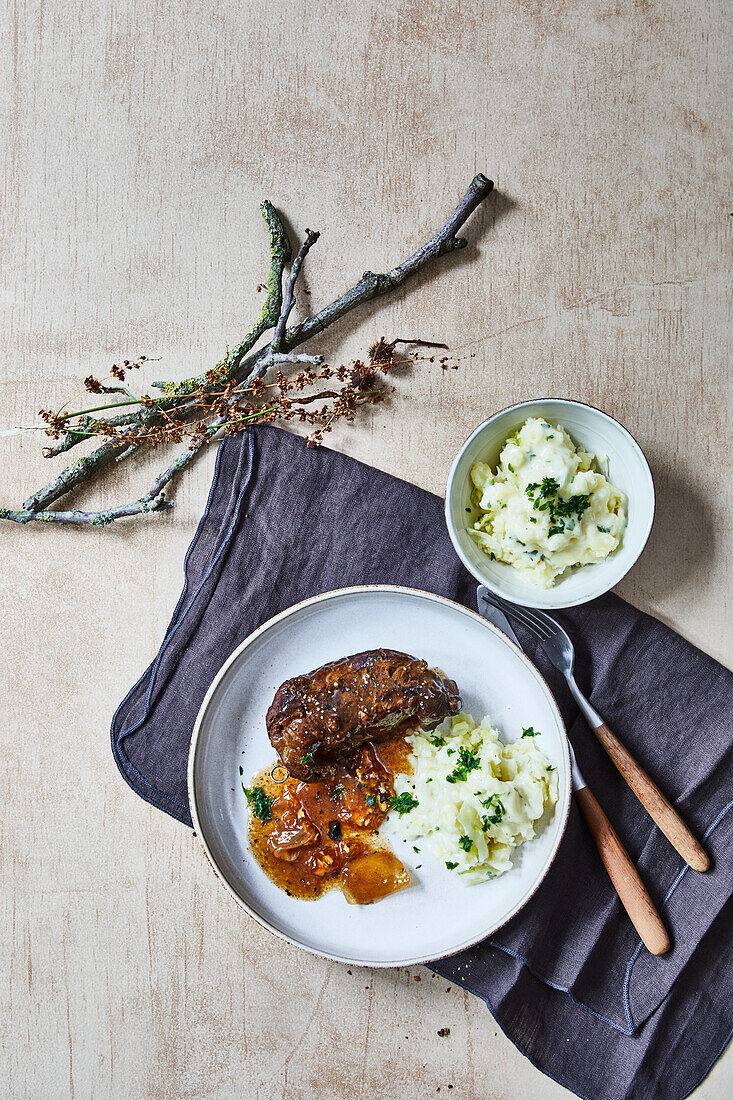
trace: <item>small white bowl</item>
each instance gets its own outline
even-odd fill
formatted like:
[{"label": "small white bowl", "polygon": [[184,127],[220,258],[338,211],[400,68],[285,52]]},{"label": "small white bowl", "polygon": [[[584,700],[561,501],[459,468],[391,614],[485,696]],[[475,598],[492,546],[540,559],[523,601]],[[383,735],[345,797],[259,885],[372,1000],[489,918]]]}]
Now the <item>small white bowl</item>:
[{"label": "small white bowl", "polygon": [[[540,399],[510,406],[478,426],[460,450],[451,468],[447,485],[445,511],[448,530],[455,549],[468,570],[492,591],[512,602],[523,606],[556,609],[585,603],[605,593],[620,581],[637,561],[648,539],[654,518],[655,494],[651,472],[642,450],[627,430],[611,417],[596,408],[574,401],[558,399]],[[627,524],[620,546],[605,561],[573,568],[550,589],[543,589],[529,583],[508,564],[491,560],[467,532],[480,513],[472,506],[470,472],[475,461],[483,461],[495,469],[505,442],[530,417],[540,417],[553,425],[565,428],[581,448],[595,455],[608,457],[606,475],[627,497]]]}]

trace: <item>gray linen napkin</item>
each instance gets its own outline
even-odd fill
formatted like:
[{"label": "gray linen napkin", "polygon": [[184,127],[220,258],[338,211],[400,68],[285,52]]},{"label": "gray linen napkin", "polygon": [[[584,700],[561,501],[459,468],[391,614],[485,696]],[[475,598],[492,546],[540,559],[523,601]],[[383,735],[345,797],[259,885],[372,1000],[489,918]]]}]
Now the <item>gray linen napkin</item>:
[{"label": "gray linen napkin", "polygon": [[[733,862],[730,857],[733,816],[733,675],[659,622],[609,595],[561,616],[578,647],[577,678],[599,710],[678,807],[711,855],[712,869],[703,876],[689,870],[649,819],[588,730],[563,681],[525,634],[520,636],[556,694],[583,772],[625,842],[672,934],[672,951],[659,959],[646,953],[620,905],[574,804],[559,853],[541,888],[521,913],[490,940],[433,967],[484,999],[507,1034],[540,1069],[588,1100],[682,1100],[699,1082],[726,1046],[732,1030],[733,955],[730,933]],[[257,626],[286,607],[319,592],[364,583],[393,583],[430,590],[474,608],[475,584],[456,557],[446,532],[440,498],[325,448],[308,450],[299,437],[265,426],[221,443],[207,507],[186,558],[184,589],[156,659],[122,702],[112,721],[112,750],[123,776],[139,795],[189,825],[186,785],[187,754],[193,722],[211,679],[234,648]]]}]

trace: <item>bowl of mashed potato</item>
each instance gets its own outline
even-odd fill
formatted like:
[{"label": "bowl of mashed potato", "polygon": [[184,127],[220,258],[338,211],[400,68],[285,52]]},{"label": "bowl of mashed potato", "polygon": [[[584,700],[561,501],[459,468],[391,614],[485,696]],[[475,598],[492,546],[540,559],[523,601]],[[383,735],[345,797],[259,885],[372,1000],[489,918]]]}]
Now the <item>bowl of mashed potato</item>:
[{"label": "bowl of mashed potato", "polygon": [[651,471],[640,447],[626,429],[608,415],[588,405],[560,399],[544,399],[511,406],[482,423],[467,440],[452,465],[446,495],[446,519],[452,542],[463,563],[481,583],[513,602],[527,606],[559,609],[589,601],[616,585],[637,560],[647,541],[653,521],[655,498]]}]

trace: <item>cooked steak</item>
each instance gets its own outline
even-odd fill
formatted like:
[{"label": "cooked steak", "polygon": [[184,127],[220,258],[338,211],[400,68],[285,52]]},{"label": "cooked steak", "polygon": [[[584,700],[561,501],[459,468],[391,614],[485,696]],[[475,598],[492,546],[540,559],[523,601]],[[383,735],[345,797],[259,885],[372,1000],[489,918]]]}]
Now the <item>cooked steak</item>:
[{"label": "cooked steak", "polygon": [[459,711],[461,703],[456,684],[424,661],[398,651],[378,649],[342,658],[307,674],[291,678],[280,686],[266,715],[266,727],[271,743],[291,775],[304,780],[323,779],[333,775],[337,765],[346,763],[353,751],[366,741],[383,739],[416,724],[427,730],[433,729],[446,717]]}]

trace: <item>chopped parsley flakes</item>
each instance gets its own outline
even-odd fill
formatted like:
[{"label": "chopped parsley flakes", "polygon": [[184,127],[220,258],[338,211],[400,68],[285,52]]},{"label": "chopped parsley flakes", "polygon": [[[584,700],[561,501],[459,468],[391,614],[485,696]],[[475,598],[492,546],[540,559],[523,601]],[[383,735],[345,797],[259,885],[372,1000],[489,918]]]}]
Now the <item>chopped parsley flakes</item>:
[{"label": "chopped parsley flakes", "polygon": [[545,477],[541,483],[537,482],[529,483],[524,490],[531,501],[536,511],[548,511],[550,520],[548,537],[562,533],[567,529],[572,529],[590,504],[591,494],[576,494],[565,500],[559,496],[560,484],[555,478]]},{"label": "chopped parsley flakes", "polygon": [[468,835],[462,835],[458,840],[459,845],[464,851],[469,852],[473,846],[473,842]]},{"label": "chopped parsley flakes", "polygon": [[261,786],[257,786],[251,789],[246,788],[242,782],[242,788],[245,795],[254,815],[261,820],[263,824],[269,822],[272,817],[272,806],[275,800],[275,797],[268,797]]},{"label": "chopped parsley flakes", "polygon": [[522,738],[540,736],[539,731],[535,731],[531,726],[527,728],[523,728],[522,733]]},{"label": "chopped parsley flakes", "polygon": [[482,816],[482,829],[485,833],[491,825],[499,824],[506,812],[506,810],[499,796],[495,793],[484,799],[481,804],[490,812]]},{"label": "chopped parsley flakes", "polygon": [[398,796],[389,799],[391,807],[397,811],[400,817],[416,808],[419,804],[418,800],[414,799],[408,792],[404,792]]},{"label": "chopped parsley flakes", "polygon": [[459,864],[457,862],[445,861],[445,865],[448,870],[452,870],[456,868]]},{"label": "chopped parsley flakes", "polygon": [[453,783],[466,780],[470,772],[480,767],[480,762],[478,749],[474,749],[460,748],[458,756],[459,762],[451,773],[446,778],[446,782]]}]

